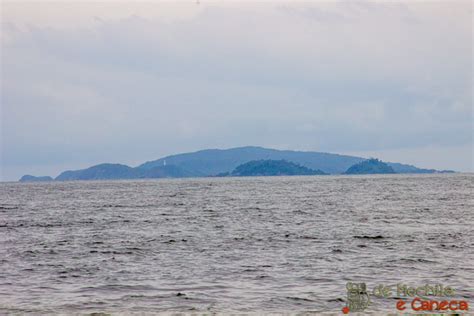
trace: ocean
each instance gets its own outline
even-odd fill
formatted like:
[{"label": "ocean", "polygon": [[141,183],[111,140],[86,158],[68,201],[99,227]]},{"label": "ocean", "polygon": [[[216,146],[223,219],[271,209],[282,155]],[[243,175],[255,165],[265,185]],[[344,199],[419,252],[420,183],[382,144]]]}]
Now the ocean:
[{"label": "ocean", "polygon": [[453,299],[466,301],[474,307],[474,174],[435,174],[430,175],[387,175],[166,179],[135,181],[90,181],[35,183],[0,183],[0,313],[40,314],[109,313],[115,314],[192,313],[340,313],[348,301],[347,282],[365,283],[370,294],[370,302],[365,311],[375,313],[395,313],[397,300],[404,299],[394,290],[387,298],[373,296],[372,290],[380,284],[396,289],[397,283],[409,286],[439,285],[454,289]]}]

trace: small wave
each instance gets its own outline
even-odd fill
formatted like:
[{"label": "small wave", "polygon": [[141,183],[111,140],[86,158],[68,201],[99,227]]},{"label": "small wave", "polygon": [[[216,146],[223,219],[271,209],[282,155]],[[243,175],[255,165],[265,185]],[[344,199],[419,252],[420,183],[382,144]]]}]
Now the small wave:
[{"label": "small wave", "polygon": [[403,258],[399,259],[390,260],[387,262],[400,262],[417,263],[437,263],[437,261],[424,259],[422,258],[412,259],[414,258]]},{"label": "small wave", "polygon": [[0,206],[0,210],[12,210],[19,209],[19,207],[17,206]]},{"label": "small wave", "polygon": [[189,241],[186,239],[182,239],[178,240],[174,239],[170,239],[166,241],[163,241],[163,243],[169,244],[179,242],[185,242]]},{"label": "small wave", "polygon": [[317,240],[320,238],[313,236],[301,236],[297,238],[302,239],[313,240]]},{"label": "small wave", "polygon": [[287,298],[286,296],[287,299],[297,301],[313,302],[314,302],[316,301],[307,298],[295,297],[288,296]]},{"label": "small wave", "polygon": [[353,236],[353,238],[360,239],[382,239],[387,238],[381,235],[371,236],[363,235],[361,236]]},{"label": "small wave", "polygon": [[144,285],[137,285],[115,284],[110,284],[112,285],[108,285],[92,286],[82,287],[74,292],[77,292],[75,293],[92,292],[104,292],[115,291],[119,292],[126,291],[152,291],[156,290],[156,288],[152,286]]},{"label": "small wave", "polygon": [[460,246],[452,244],[453,245],[440,244],[441,247],[446,248],[450,248],[448,247],[453,248],[461,248]]}]

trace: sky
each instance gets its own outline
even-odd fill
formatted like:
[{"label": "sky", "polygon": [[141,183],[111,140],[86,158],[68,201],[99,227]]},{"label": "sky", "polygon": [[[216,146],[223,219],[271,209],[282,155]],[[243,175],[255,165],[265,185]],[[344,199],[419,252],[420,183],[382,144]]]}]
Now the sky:
[{"label": "sky", "polygon": [[171,154],[210,148],[227,148],[252,145],[272,148],[341,153],[411,164],[421,167],[473,172],[473,111],[472,2],[446,1],[338,1],[314,2],[276,1],[175,1],[127,2],[29,1],[1,1],[1,181],[14,181],[25,174],[57,176],[63,170],[83,168],[103,162],[121,163],[133,166]]}]

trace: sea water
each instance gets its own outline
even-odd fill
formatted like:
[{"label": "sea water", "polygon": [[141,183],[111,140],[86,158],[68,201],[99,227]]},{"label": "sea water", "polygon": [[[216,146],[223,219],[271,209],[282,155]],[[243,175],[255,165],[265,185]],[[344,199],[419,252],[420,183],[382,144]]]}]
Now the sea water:
[{"label": "sea water", "polygon": [[[474,205],[473,200],[474,174],[440,174],[434,175],[322,176],[177,179],[131,181],[90,181],[38,183],[0,183],[0,313],[64,314],[101,312],[108,313],[204,312],[208,313],[261,312],[340,312],[347,303],[347,282],[365,283],[369,290],[380,285],[430,286],[438,285],[453,287],[455,298],[468,301],[474,309]],[[372,295],[367,311],[396,312],[397,294],[378,299]]]}]

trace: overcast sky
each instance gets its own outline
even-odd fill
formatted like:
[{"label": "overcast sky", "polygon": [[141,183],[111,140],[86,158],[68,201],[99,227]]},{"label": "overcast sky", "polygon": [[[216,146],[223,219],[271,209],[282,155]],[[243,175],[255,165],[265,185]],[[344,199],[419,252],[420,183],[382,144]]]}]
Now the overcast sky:
[{"label": "overcast sky", "polygon": [[209,148],[224,148],[252,145],[283,149],[308,150],[353,154],[365,157],[375,156],[387,161],[415,164],[419,167],[473,171],[472,34],[472,3],[451,1],[429,2],[285,2],[281,1],[237,2],[199,0],[175,2],[54,2],[2,2],[1,51],[1,128],[2,180],[16,180],[23,174],[55,176],[64,169],[77,169],[104,162],[126,163],[132,166],[170,154]]}]

